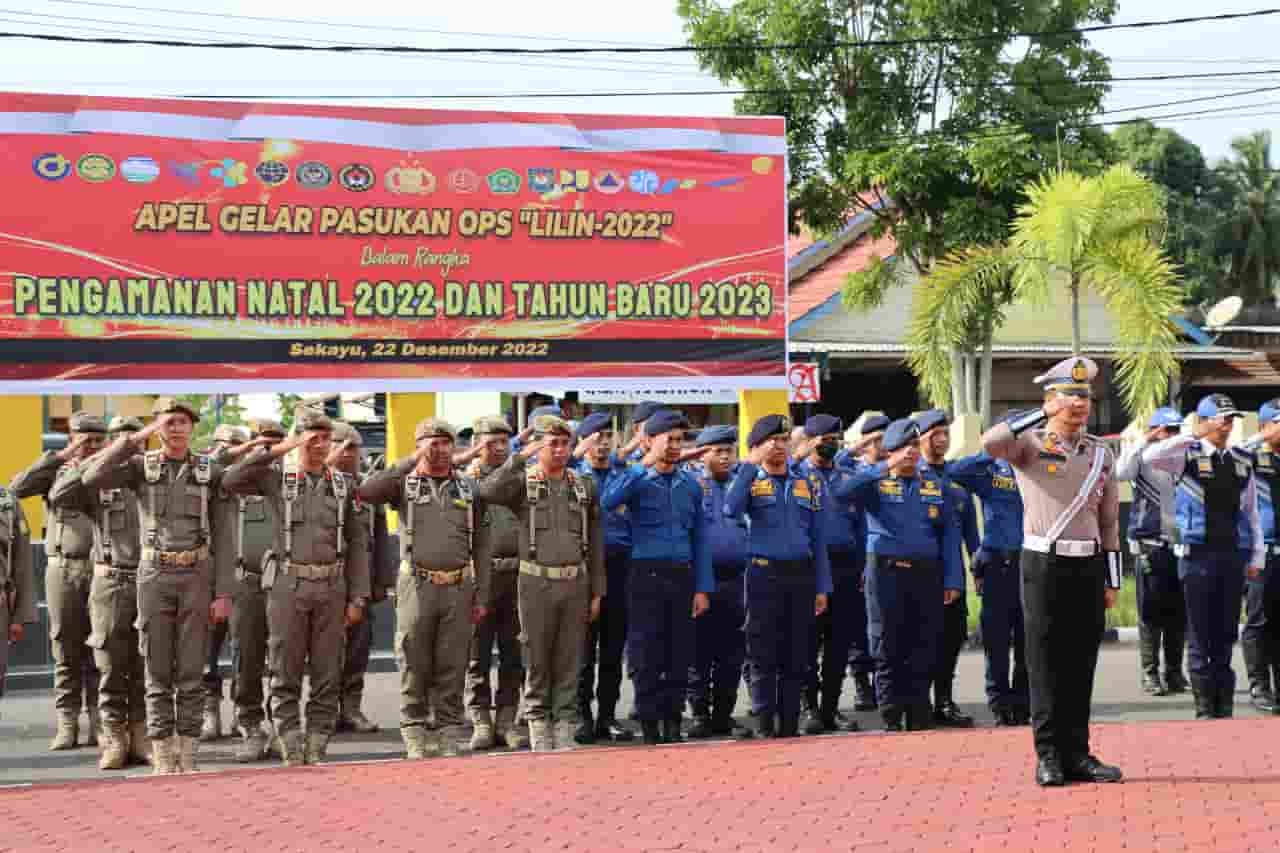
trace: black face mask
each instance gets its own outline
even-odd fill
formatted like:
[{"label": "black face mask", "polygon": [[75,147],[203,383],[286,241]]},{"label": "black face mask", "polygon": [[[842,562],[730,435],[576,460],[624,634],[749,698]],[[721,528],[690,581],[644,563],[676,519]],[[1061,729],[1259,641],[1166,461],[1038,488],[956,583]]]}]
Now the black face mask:
[{"label": "black face mask", "polygon": [[834,459],[838,452],[838,446],[834,444],[825,443],[817,445],[815,451],[821,460],[828,461]]}]

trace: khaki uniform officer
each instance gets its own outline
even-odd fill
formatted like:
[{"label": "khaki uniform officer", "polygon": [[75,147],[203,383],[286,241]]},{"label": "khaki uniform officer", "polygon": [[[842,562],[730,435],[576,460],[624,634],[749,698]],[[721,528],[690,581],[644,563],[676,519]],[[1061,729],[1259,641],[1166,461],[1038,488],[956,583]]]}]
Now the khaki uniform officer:
[{"label": "khaki uniform officer", "polygon": [[[266,715],[263,686],[267,648],[267,592],[262,586],[263,563],[274,544],[279,523],[275,504],[261,495],[234,495],[224,488],[218,491],[214,505],[219,536],[216,552],[220,572],[234,577],[234,605],[229,627],[232,647],[231,698],[234,706],[235,726],[242,738],[236,752],[236,760],[242,764],[266,758],[269,734],[262,728]],[[272,447],[285,439],[285,431],[279,423],[267,419],[254,423],[254,435],[231,435],[238,443],[220,449],[220,458],[230,463],[261,447]],[[216,710],[220,701],[220,679],[211,679],[207,668],[205,682],[214,699],[215,713],[211,721],[206,705],[206,728],[216,735],[220,728],[220,720]],[[221,645],[213,642],[209,664],[216,671]]]},{"label": "khaki uniform officer", "polygon": [[[269,592],[266,605],[270,675],[270,707],[280,750],[285,766],[321,763],[336,725],[341,687],[342,657],[346,628],[364,618],[369,592],[368,534],[356,511],[354,482],[346,475],[325,467],[331,444],[331,422],[325,415],[303,410],[296,417],[301,432],[273,446],[257,448],[226,471],[225,489],[235,495],[262,495],[272,504],[277,526],[274,550],[263,557],[261,586]],[[300,709],[303,677],[310,673],[310,691],[306,711],[305,748]]]},{"label": "khaki uniform officer", "polygon": [[[518,608],[527,669],[524,713],[529,723],[532,747],[536,751],[573,748],[577,709],[577,678],[588,624],[598,618],[606,584],[601,517],[594,479],[567,470],[572,432],[567,423],[554,415],[544,415],[534,420],[538,438],[481,481],[480,493],[487,501],[514,509],[519,519],[521,560],[518,581]],[[525,465],[535,455],[537,463]]]},{"label": "khaki uniform officer", "polygon": [[57,731],[48,749],[53,750],[74,749],[77,744],[82,700],[89,719],[88,745],[96,745],[99,726],[98,693],[100,675],[86,643],[91,633],[89,599],[93,573],[93,522],[83,505],[60,506],[49,503],[49,494],[60,471],[67,465],[80,465],[105,442],[107,425],[102,419],[79,411],[70,418],[71,439],[66,448],[57,452],[46,452],[33,465],[16,476],[9,487],[17,498],[42,497],[50,507],[50,519],[44,540],[47,557],[46,586],[52,654],[54,659],[54,703],[57,714]]},{"label": "khaki uniform officer", "polygon": [[428,417],[415,427],[416,453],[371,476],[359,489],[359,498],[374,504],[392,504],[400,514],[400,565],[396,597],[396,648],[401,674],[401,730],[409,760],[455,754],[463,731],[463,689],[473,626],[486,618],[491,564],[488,527],[478,522],[486,516],[485,504],[477,498],[475,481],[455,474],[452,460],[456,431],[443,420]]},{"label": "khaki uniform officer", "polygon": [[[152,408],[157,419],[140,431],[122,436],[89,461],[81,475],[84,486],[91,490],[132,489],[137,496],[143,529],[137,580],[139,641],[145,663],[147,734],[151,739],[156,774],[196,771],[196,739],[200,733],[203,696],[201,678],[210,621],[225,621],[231,612],[230,578],[216,577],[211,552],[215,529],[210,511],[211,496],[221,483],[223,469],[208,457],[190,453],[190,438],[199,415],[188,405],[171,397],[159,397]],[[158,435],[163,449],[141,453],[151,435]]]},{"label": "khaki uniform officer", "polygon": [[21,505],[12,493],[0,486],[0,698],[2,698],[6,679],[9,645],[21,641],[25,632],[25,625],[36,621],[33,559],[28,526]]},{"label": "khaki uniform officer", "polygon": [[[103,724],[99,769],[123,769],[130,760],[148,765],[151,760],[145,720],[145,669],[137,635],[137,573],[141,548],[141,521],[137,497],[131,489],[90,490],[82,483],[83,466],[68,464],[60,470],[48,497],[51,505],[65,510],[84,513],[94,521],[93,576],[90,594],[91,634],[88,641],[100,673],[99,706]],[[113,438],[143,429],[139,419],[115,417],[108,426],[108,435]]]},{"label": "khaki uniform officer", "polygon": [[[367,531],[370,550],[371,596],[364,620],[348,628],[343,666],[342,689],[338,729],[369,733],[377,731],[379,727],[365,716],[361,708],[366,674],[370,660],[376,604],[386,600],[388,589],[395,586],[397,569],[394,559],[388,558],[388,531],[384,509],[359,500],[356,506],[360,523]],[[331,467],[348,475],[359,485],[362,481],[360,470],[363,452],[363,439],[358,431],[346,423],[334,422],[333,449],[327,462]]]}]

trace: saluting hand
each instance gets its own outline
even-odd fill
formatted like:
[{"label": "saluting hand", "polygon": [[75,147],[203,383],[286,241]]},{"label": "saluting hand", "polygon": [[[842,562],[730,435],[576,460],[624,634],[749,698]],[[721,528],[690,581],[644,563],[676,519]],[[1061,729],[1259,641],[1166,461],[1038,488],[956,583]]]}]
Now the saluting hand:
[{"label": "saluting hand", "polygon": [[944,589],[944,606],[951,605],[960,599],[961,595],[960,590],[950,589]]},{"label": "saluting hand", "polygon": [[487,607],[477,603],[472,605],[470,621],[474,625],[479,625],[487,618],[489,611]]},{"label": "saluting hand", "polygon": [[73,437],[66,447],[55,453],[55,457],[61,461],[66,462],[74,458],[88,441],[88,435],[82,433]]},{"label": "saluting hand", "polygon": [[332,449],[325,461],[326,466],[333,467],[337,466],[343,454],[351,445],[351,441],[348,439],[337,445]]},{"label": "saluting hand", "polygon": [[574,458],[581,459],[589,452],[593,450],[599,445],[602,433],[596,432],[587,437],[579,442],[575,447],[572,454]]},{"label": "saluting hand", "polygon": [[644,456],[641,464],[646,467],[652,467],[664,460],[669,439],[669,433],[663,433],[655,438],[651,443],[648,451]]},{"label": "saluting hand", "polygon": [[159,432],[162,424],[165,420],[165,416],[162,415],[149,423],[139,430],[131,434],[128,439],[131,443],[140,448],[145,447],[151,437]]},{"label": "saluting hand", "polygon": [[827,611],[829,602],[827,594],[818,593],[815,598],[815,616],[820,616]]},{"label": "saluting hand", "polygon": [[25,628],[22,623],[14,622],[9,627],[9,643],[18,643],[23,639]]},{"label": "saluting hand", "polygon": [[522,462],[526,462],[536,456],[547,443],[545,439],[534,441],[527,444],[522,447],[517,456]]},{"label": "saluting hand", "polygon": [[692,616],[696,619],[709,610],[711,606],[709,595],[705,593],[699,592],[693,596]]},{"label": "saluting hand", "polygon": [[348,628],[363,622],[365,612],[363,607],[359,607],[353,604],[348,604],[346,608],[345,617],[345,623]]},{"label": "saluting hand", "polygon": [[763,466],[766,457],[768,452],[768,442],[764,442],[750,449],[747,456],[747,460],[752,464],[758,467]]}]

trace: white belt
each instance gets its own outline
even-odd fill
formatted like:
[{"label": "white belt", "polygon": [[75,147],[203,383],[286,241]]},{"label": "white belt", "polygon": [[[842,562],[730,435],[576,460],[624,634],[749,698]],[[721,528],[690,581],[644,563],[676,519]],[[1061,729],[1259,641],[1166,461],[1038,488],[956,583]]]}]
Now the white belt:
[{"label": "white belt", "polygon": [[1061,539],[1051,542],[1045,537],[1027,534],[1023,538],[1023,547],[1029,550],[1047,554],[1052,553],[1059,556],[1082,557],[1088,557],[1093,556],[1099,552],[1098,542],[1091,540],[1071,540]]}]

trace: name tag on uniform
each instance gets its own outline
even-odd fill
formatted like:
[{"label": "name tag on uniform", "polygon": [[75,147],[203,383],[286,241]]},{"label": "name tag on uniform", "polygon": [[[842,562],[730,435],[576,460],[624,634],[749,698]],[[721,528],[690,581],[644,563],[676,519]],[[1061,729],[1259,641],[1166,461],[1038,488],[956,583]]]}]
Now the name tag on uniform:
[{"label": "name tag on uniform", "polygon": [[1212,476],[1213,472],[1212,460],[1204,456],[1198,458],[1197,462],[1198,470],[1201,475]]},{"label": "name tag on uniform", "polygon": [[940,510],[938,506],[934,505],[930,505],[928,508],[928,517],[931,519],[937,519],[940,514]]},{"label": "name tag on uniform", "polygon": [[764,479],[754,481],[751,487],[751,496],[756,497],[774,496],[775,492],[774,485],[771,479]]},{"label": "name tag on uniform", "polygon": [[941,488],[938,483],[926,480],[922,482],[921,489],[921,493],[922,497],[941,497]]},{"label": "name tag on uniform", "polygon": [[992,479],[993,488],[1004,490],[1016,490],[1016,482],[1014,478],[996,475]]},{"label": "name tag on uniform", "polygon": [[900,481],[896,480],[881,480],[879,484],[879,490],[882,495],[895,496],[902,496],[902,485]]},{"label": "name tag on uniform", "polygon": [[1058,472],[1059,468],[1058,464],[1054,462],[1050,462],[1046,467],[1047,473],[1051,474],[1055,474]]}]

